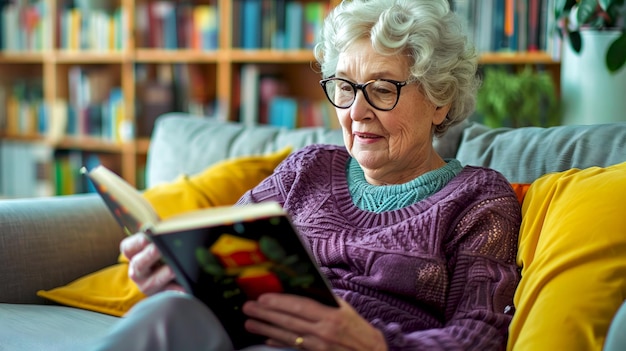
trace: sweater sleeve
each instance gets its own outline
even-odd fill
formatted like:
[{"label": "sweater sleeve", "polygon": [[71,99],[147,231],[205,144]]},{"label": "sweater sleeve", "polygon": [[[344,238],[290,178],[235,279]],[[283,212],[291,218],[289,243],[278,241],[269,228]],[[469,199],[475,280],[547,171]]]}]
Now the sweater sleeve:
[{"label": "sweater sleeve", "polygon": [[332,150],[331,153],[340,150],[338,146],[318,145],[314,144],[305,147],[292,153],[275,168],[274,172],[262,181],[255,187],[244,193],[242,197],[237,201],[236,205],[261,202],[266,201],[275,201],[284,206],[293,185],[297,180],[300,173],[307,172],[306,168],[315,164],[314,160],[319,157],[328,157],[328,150]]},{"label": "sweater sleeve", "polygon": [[253,188],[245,192],[236,203],[236,205],[240,205],[252,203],[256,203],[266,201],[276,201],[282,206],[284,205],[287,194],[293,181],[294,176],[297,172],[294,167],[297,159],[298,160],[303,151],[297,151],[296,153],[289,156],[280,164],[276,168],[273,173],[266,178]]},{"label": "sweater sleeve", "polygon": [[270,176],[264,180],[258,185],[254,188],[244,193],[242,197],[239,199],[235,205],[241,205],[266,201],[274,201],[278,202],[281,206],[284,205],[285,198],[284,194],[280,190],[281,188],[276,186],[276,181],[278,181],[279,177],[275,172],[274,174]]},{"label": "sweater sleeve", "polygon": [[468,210],[452,231],[446,249],[450,278],[450,282],[445,314],[445,323],[443,327],[404,334],[397,325],[383,323],[379,320],[372,321],[373,325],[382,330],[386,337],[390,350],[505,350],[508,333],[508,327],[512,317],[513,295],[520,278],[518,269],[515,263],[519,226],[521,219],[519,204],[513,195],[481,201]]}]

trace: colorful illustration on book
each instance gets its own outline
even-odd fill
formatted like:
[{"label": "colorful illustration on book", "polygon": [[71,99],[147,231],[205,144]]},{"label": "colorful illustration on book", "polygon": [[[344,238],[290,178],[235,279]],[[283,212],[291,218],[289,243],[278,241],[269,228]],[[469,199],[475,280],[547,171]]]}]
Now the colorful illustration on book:
[{"label": "colorful illustration on book", "polygon": [[105,186],[97,184],[94,184],[96,190],[100,195],[107,206],[114,214],[114,216],[123,229],[126,235],[130,235],[139,232],[141,228],[142,224],[134,217],[130,213],[128,209],[109,192]]},{"label": "colorful illustration on book", "polygon": [[[213,276],[215,281],[228,289],[224,289],[224,298],[239,297],[242,293],[249,299],[255,299],[263,293],[272,292],[285,292],[286,288],[307,289],[314,281],[314,276],[310,274],[312,268],[308,260],[301,259],[295,254],[287,255],[286,251],[277,240],[267,235],[263,235],[257,240],[248,239],[240,235],[241,233],[221,233],[219,238],[208,248],[200,247],[196,248],[196,258],[203,270]],[[236,224],[232,227],[236,230],[243,231],[244,226]],[[276,225],[280,219],[275,217]]]}]

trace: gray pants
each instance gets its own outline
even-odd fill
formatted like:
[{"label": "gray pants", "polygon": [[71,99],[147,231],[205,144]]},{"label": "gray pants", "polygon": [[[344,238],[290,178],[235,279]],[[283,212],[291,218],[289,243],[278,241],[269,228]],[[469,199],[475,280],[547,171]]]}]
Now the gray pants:
[{"label": "gray pants", "polygon": [[603,349],[605,351],[622,351],[626,350],[626,300],[617,311],[613,318],[609,328]]},{"label": "gray pants", "polygon": [[[187,351],[234,351],[233,346],[226,332],[214,314],[200,301],[188,295],[175,292],[163,292],[143,300],[131,309],[112,329],[105,338],[101,339],[93,349],[99,351],[111,350],[120,351],[126,350],[133,351],[145,350],[154,351],[164,350]],[[276,351],[285,350],[262,345],[247,347],[244,351]]]}]

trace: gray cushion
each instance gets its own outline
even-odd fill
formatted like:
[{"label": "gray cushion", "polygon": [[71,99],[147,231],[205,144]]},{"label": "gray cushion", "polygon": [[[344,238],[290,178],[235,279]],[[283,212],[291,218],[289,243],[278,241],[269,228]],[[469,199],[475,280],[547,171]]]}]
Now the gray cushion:
[{"label": "gray cushion", "polygon": [[6,351],[13,350],[19,351],[34,350],[59,351],[88,350],[90,344],[96,339],[104,336],[110,326],[119,319],[111,316],[79,309],[61,306],[18,304],[0,304],[0,350]]},{"label": "gray cushion", "polygon": [[[290,145],[296,150],[312,143],[322,143],[343,145],[342,130],[331,130],[320,127],[316,128],[284,129],[266,125],[250,127],[235,123],[171,112],[158,118],[152,135],[146,170],[146,185],[150,187],[160,183],[172,181],[182,173],[190,175],[198,173],[207,167],[224,159],[238,156],[268,153]],[[442,157],[454,157],[465,123],[450,129],[444,138],[435,140],[433,144]]]},{"label": "gray cushion", "polygon": [[609,124],[560,126],[548,128],[532,127],[518,129],[504,128],[491,129],[479,124],[473,124],[464,130],[457,157],[463,164],[477,165],[491,167],[501,172],[511,182],[529,183],[546,173],[562,171],[571,168],[587,168],[593,166],[606,166],[626,161],[626,122]]},{"label": "gray cushion", "polygon": [[115,263],[119,254],[119,243],[124,236],[120,227],[106,208],[101,198],[96,193],[46,198],[30,198],[0,201],[0,278],[0,303],[42,303],[46,301],[36,295],[37,290],[42,289],[46,290],[66,284],[82,276]]},{"label": "gray cushion", "polygon": [[146,183],[148,187],[164,182],[172,181],[182,173],[187,174],[195,174],[201,172],[206,167],[224,159],[239,156],[261,154],[278,150],[291,144],[295,150],[311,143],[321,143],[342,144],[342,136],[339,130],[325,130],[321,128],[309,128],[290,130],[267,126],[247,127],[243,125],[182,114],[167,114],[158,118],[151,140],[146,169]]}]

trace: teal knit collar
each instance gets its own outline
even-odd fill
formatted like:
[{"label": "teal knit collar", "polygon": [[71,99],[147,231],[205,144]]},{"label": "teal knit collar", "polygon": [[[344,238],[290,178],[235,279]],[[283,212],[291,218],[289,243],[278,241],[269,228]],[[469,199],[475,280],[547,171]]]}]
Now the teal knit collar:
[{"label": "teal knit collar", "polygon": [[426,173],[406,183],[394,185],[377,186],[368,183],[365,178],[364,172],[356,160],[350,158],[347,169],[347,174],[349,190],[352,198],[355,205],[361,209],[378,213],[399,209],[416,203],[426,198],[440,190],[452,179],[461,172],[463,167],[457,159],[446,159],[446,165],[438,169]]}]

